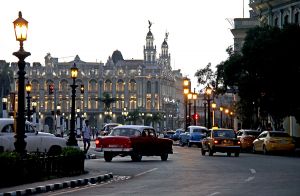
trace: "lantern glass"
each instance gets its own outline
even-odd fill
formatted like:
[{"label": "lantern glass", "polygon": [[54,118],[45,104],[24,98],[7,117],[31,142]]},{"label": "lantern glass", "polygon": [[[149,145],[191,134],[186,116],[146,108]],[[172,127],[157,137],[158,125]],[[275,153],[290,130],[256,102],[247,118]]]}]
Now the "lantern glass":
[{"label": "lantern glass", "polygon": [[188,78],[185,78],[183,82],[184,87],[185,86],[189,86],[189,82]]},{"label": "lantern glass", "polygon": [[212,88],[208,86],[207,85],[205,92],[207,95],[211,95],[212,93]]},{"label": "lantern glass", "polygon": [[195,93],[193,93],[193,99],[196,100],[197,98],[197,94]]},{"label": "lantern glass", "polygon": [[77,69],[75,62],[74,65],[71,69],[71,78],[76,79],[78,74],[78,67]]},{"label": "lantern glass", "polygon": [[211,105],[214,110],[216,107],[216,103],[212,103]]},{"label": "lantern glass", "polygon": [[30,93],[32,89],[32,85],[28,82],[25,87],[27,93]]},{"label": "lantern glass", "polygon": [[28,23],[25,19],[22,18],[22,14],[23,13],[19,12],[19,18],[17,19],[13,22],[14,26],[15,34],[17,42],[18,41],[25,41],[27,39],[27,35]]},{"label": "lantern glass", "polygon": [[186,96],[188,96],[188,99],[192,99],[193,94],[191,93],[190,93]]},{"label": "lantern glass", "polygon": [[57,105],[57,110],[61,110],[61,106],[59,105]]},{"label": "lantern glass", "polygon": [[7,98],[5,97],[3,97],[2,100],[3,103],[7,103]]},{"label": "lantern glass", "polygon": [[220,108],[221,113],[224,109],[223,107],[220,107]]},{"label": "lantern glass", "polygon": [[188,88],[184,88],[184,93],[186,96],[189,92],[189,89]]}]

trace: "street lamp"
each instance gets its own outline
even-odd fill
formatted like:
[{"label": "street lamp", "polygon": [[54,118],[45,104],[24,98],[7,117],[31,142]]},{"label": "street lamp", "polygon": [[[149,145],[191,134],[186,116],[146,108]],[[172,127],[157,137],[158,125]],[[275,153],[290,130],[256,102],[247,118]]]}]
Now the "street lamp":
[{"label": "street lamp", "polygon": [[81,118],[80,109],[78,106],[76,110],[77,115],[76,126],[77,124],[76,128],[76,132],[77,138],[79,138],[81,134]]},{"label": "street lamp", "polygon": [[224,112],[225,112],[226,116],[226,128],[228,128],[228,119],[229,109],[226,108]]},{"label": "street lamp", "polygon": [[30,121],[31,112],[30,107],[30,97],[31,99],[30,95],[32,88],[32,86],[29,81],[28,81],[25,87],[27,94],[27,98],[26,96],[27,102],[27,120]]},{"label": "street lamp", "polygon": [[192,93],[188,93],[187,97],[188,97],[189,112],[188,121],[189,122],[188,124],[190,127],[191,123],[191,107],[192,103],[189,101],[193,98],[193,94]]},{"label": "street lamp", "polygon": [[196,117],[197,113],[196,111],[196,107],[197,93],[196,94],[195,89],[194,87],[194,92],[192,97],[194,101],[194,125],[197,125],[197,121]]},{"label": "street lamp", "polygon": [[72,68],[71,66],[71,78],[73,79],[73,83],[74,84],[70,85],[72,89],[72,97],[71,114],[70,131],[69,138],[67,144],[67,145],[72,146],[78,146],[77,141],[75,135],[75,103],[76,91],[76,87],[79,86],[75,84],[78,73],[78,68],[77,68],[75,63],[74,63]]},{"label": "street lamp", "polygon": [[26,145],[25,138],[26,138],[25,131],[25,118],[24,111],[25,113],[25,108],[24,104],[25,100],[24,93],[25,95],[25,67],[26,63],[25,62],[25,58],[31,55],[30,52],[26,52],[23,47],[23,41],[26,41],[27,37],[28,22],[24,19],[22,18],[22,14],[20,10],[19,15],[19,16],[14,22],[13,21],[16,40],[20,42],[20,47],[19,51],[13,53],[13,55],[17,57],[19,59],[18,64],[19,71],[17,72],[19,76],[18,79],[18,106],[16,128],[16,133],[15,137],[16,139],[14,144],[16,152],[20,153],[21,154],[25,154],[26,152],[25,147],[26,149]]},{"label": "street lamp", "polygon": [[36,108],[37,104],[36,100],[33,100],[32,103],[32,121],[35,126],[36,126],[36,120],[37,122],[36,118],[37,120],[36,115]]},{"label": "street lamp", "polygon": [[222,106],[218,109],[220,109],[220,127],[222,127],[222,115],[224,108]]},{"label": "street lamp", "polygon": [[2,109],[3,116],[1,117],[6,118],[8,117],[7,108],[7,99],[8,98],[4,97],[2,98],[2,102],[3,106],[2,107],[3,111]]},{"label": "street lamp", "polygon": [[61,120],[60,117],[61,109],[61,105],[58,103],[56,107],[56,116],[57,114],[56,119],[56,131],[57,135],[61,136],[62,137],[63,137],[63,133],[61,127],[61,122],[60,124]]},{"label": "street lamp", "polygon": [[210,97],[212,93],[212,89],[208,84],[205,90],[205,93],[207,97],[206,99],[207,101],[208,117],[206,118],[208,119],[207,126],[209,128],[211,128],[211,121],[210,106],[211,108],[210,103],[211,99]]},{"label": "street lamp", "polygon": [[211,106],[213,110],[213,121],[212,119],[213,123],[213,128],[215,125],[215,112],[216,104],[214,101],[211,105]]},{"label": "street lamp", "polygon": [[190,81],[186,76],[183,80],[183,92],[184,96],[185,110],[185,131],[186,131],[188,126],[187,119],[187,100],[188,102],[187,97],[188,99],[187,95],[188,95],[190,90],[189,87]]}]

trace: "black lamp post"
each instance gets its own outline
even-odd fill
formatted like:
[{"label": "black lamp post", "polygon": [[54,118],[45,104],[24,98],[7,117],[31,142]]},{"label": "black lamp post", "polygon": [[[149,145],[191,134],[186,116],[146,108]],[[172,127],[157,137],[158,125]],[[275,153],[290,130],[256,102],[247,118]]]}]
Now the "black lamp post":
[{"label": "black lamp post", "polygon": [[31,116],[30,103],[30,99],[31,99],[30,95],[32,88],[32,86],[29,81],[28,81],[25,87],[27,95],[26,100],[27,98],[27,121],[30,121]]},{"label": "black lamp post", "polygon": [[207,86],[205,90],[205,93],[207,97],[207,108],[208,114],[207,119],[208,123],[207,121],[207,127],[210,128],[211,128],[211,119],[210,106],[211,108],[210,103],[211,99],[210,97],[212,93],[212,88],[209,86]]},{"label": "black lamp post", "polygon": [[185,109],[185,131],[187,131],[188,123],[187,117],[188,113],[187,109],[188,107],[187,108],[188,100],[188,96],[187,98],[189,91],[189,87],[190,85],[189,80],[186,76],[183,80],[183,91],[184,95]]},{"label": "black lamp post", "polygon": [[192,97],[194,101],[194,125],[197,125],[197,120],[196,116],[197,114],[196,107],[197,93],[196,94],[195,89],[194,87],[194,92],[192,96]]},{"label": "black lamp post", "polygon": [[223,124],[222,120],[223,122],[222,116],[223,118],[222,114],[224,109],[223,107],[218,108],[220,109],[220,127],[223,127],[222,122]]},{"label": "black lamp post", "polygon": [[25,95],[25,67],[26,63],[25,62],[25,58],[31,55],[30,53],[25,51],[23,47],[23,43],[27,38],[27,34],[28,22],[24,19],[22,18],[22,14],[23,13],[19,12],[19,18],[16,19],[13,23],[15,32],[16,40],[20,42],[20,47],[19,51],[13,53],[14,57],[15,56],[19,59],[18,64],[19,71],[18,72],[19,77],[18,78],[18,108],[16,120],[16,133],[15,137],[16,139],[14,144],[16,152],[20,153],[21,154],[25,154],[26,152],[26,146],[25,137],[26,139],[25,130],[25,105],[24,107],[25,98],[24,93]]},{"label": "black lamp post", "polygon": [[72,68],[71,66],[71,78],[73,79],[73,83],[74,84],[70,85],[72,89],[72,99],[71,114],[70,131],[69,138],[67,144],[67,145],[72,146],[78,146],[78,144],[75,135],[75,103],[76,91],[76,87],[79,86],[75,84],[75,81],[77,77],[78,73],[78,67],[77,69],[75,62]]}]

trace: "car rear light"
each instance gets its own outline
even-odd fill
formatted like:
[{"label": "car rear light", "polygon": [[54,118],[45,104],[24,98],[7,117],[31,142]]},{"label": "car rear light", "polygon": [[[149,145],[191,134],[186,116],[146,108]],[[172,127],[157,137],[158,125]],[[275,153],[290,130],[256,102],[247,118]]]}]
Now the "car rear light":
[{"label": "car rear light", "polygon": [[214,140],[214,144],[218,144],[220,142],[218,140]]},{"label": "car rear light", "polygon": [[239,142],[238,140],[237,144],[241,144],[240,140]]},{"label": "car rear light", "polygon": [[96,139],[95,142],[96,145],[99,145],[100,144],[100,140],[98,139]]}]

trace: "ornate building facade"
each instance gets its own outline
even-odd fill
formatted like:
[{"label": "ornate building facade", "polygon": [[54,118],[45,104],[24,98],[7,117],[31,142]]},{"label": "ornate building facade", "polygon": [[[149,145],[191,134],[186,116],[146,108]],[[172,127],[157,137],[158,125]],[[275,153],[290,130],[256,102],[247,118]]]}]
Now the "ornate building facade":
[{"label": "ornate building facade", "polygon": [[[32,85],[32,90],[30,95],[37,103],[36,110],[40,124],[48,125],[50,131],[55,129],[59,126],[64,130],[68,130],[71,108],[71,88],[72,80],[70,76],[70,69],[75,63],[79,70],[78,77],[76,80],[76,104],[77,114],[81,119],[89,119],[91,126],[100,129],[105,123],[112,122],[125,123],[126,115],[133,111],[138,111],[140,115],[139,123],[148,124],[152,122],[146,122],[148,118],[154,115],[159,115],[161,117],[160,121],[152,125],[158,129],[169,128],[173,129],[179,126],[180,119],[183,119],[183,98],[182,75],[180,70],[172,70],[171,63],[171,57],[168,50],[168,35],[167,32],[161,46],[161,52],[158,57],[153,35],[151,31],[151,22],[146,37],[146,44],[144,47],[144,58],[140,60],[124,60],[120,51],[116,50],[108,59],[106,63],[92,62],[82,61],[78,55],[71,62],[59,62],[58,58],[52,57],[49,52],[45,57],[45,66],[40,63],[27,64],[26,69],[26,76]],[[115,100],[109,108],[105,108],[105,104],[101,101],[107,95]],[[11,67],[14,73],[15,78],[17,78],[17,63],[11,63]],[[50,86],[54,86],[53,93],[49,93]],[[84,92],[79,91],[82,84],[84,88]],[[17,79],[13,85],[17,87]],[[60,108],[56,108],[59,104]],[[58,119],[56,115],[60,115]]]}]

